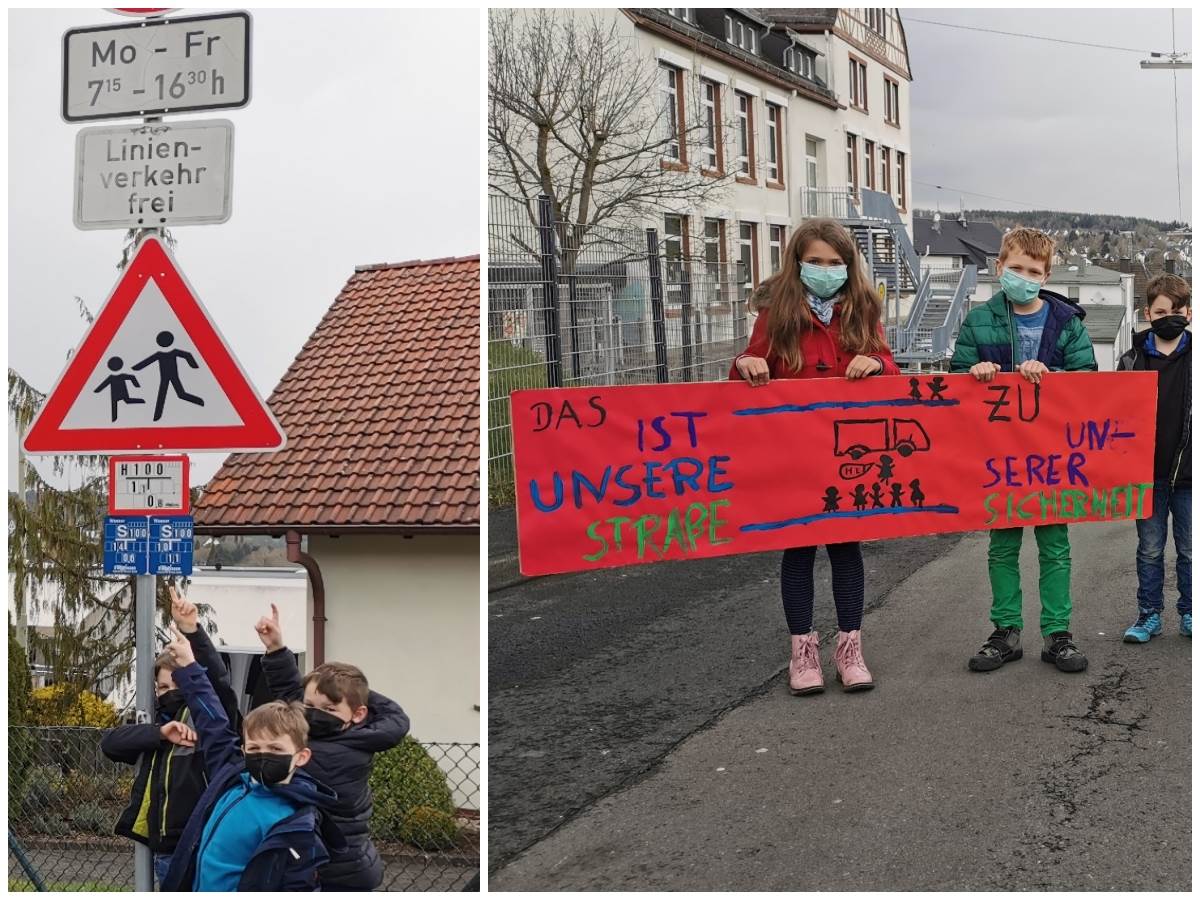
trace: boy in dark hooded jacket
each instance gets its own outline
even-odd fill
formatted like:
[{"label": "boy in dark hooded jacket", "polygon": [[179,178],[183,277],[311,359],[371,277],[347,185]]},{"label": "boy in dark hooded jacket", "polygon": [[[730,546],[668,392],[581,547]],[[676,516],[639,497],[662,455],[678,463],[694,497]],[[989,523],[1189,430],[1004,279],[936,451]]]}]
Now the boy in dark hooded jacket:
[{"label": "boy in dark hooded jacket", "polygon": [[274,702],[258,707],[246,716],[243,726],[243,750],[202,668],[194,660],[189,643],[177,632],[168,650],[179,664],[174,676],[193,716],[208,775],[208,787],[198,801],[178,841],[172,863],[163,882],[163,890],[227,891],[320,891],[318,872],[332,851],[342,850],[343,842],[337,828],[320,813],[337,799],[335,793],[302,771],[311,754],[307,746],[307,723],[300,705]]},{"label": "boy in dark hooded jacket", "polygon": [[384,868],[369,833],[373,805],[369,781],[375,755],[398,745],[409,731],[409,719],[399,704],[368,688],[367,679],[357,667],[343,663],[324,663],[302,678],[292,653],[285,647],[275,604],[271,604],[272,616],[260,618],[255,628],[267,651],[260,661],[272,696],[281,701],[303,701],[309,728],[312,757],[307,770],[337,792],[338,799],[327,812],[345,837],[347,847],[341,852],[334,851],[320,873],[323,890],[368,891],[381,885]]},{"label": "boy in dark hooded jacket", "polygon": [[[982,383],[993,380],[997,372],[1018,372],[1034,386],[1050,371],[1097,371],[1093,347],[1083,322],[1085,311],[1067,299],[1043,288],[1050,274],[1055,242],[1041,231],[1021,227],[1005,234],[996,266],[1001,291],[966,316],[957,339],[950,372],[968,372]],[[1039,553],[1042,646],[1041,659],[1064,672],[1083,672],[1088,660],[1076,645],[1069,629],[1071,609],[1070,585],[1071,559],[1067,524],[1048,524],[1033,527]],[[1024,528],[991,529],[988,564],[993,600],[990,616],[995,629],[968,663],[969,670],[986,672],[1021,658],[1022,600],[1019,559]]]},{"label": "boy in dark hooded jacket", "polygon": [[1152,280],[1147,287],[1147,315],[1151,329],[1134,335],[1133,346],[1120,360],[1116,369],[1158,372],[1158,395],[1155,448],[1153,512],[1149,518],[1137,520],[1138,619],[1124,634],[1125,643],[1144,643],[1161,633],[1161,615],[1163,610],[1164,562],[1168,517],[1172,520],[1176,554],[1177,607],[1180,635],[1191,637],[1191,452],[1190,441],[1191,413],[1191,339],[1189,331],[1191,287],[1177,275],[1163,275]]},{"label": "boy in dark hooded jacket", "polygon": [[[192,811],[208,783],[191,716],[181,692],[174,682],[175,659],[165,651],[155,661],[156,717],[154,723],[125,725],[106,731],[101,741],[101,750],[114,761],[138,766],[128,807],[121,814],[113,831],[149,847],[153,855],[155,874],[161,886],[177,842]],[[196,605],[181,597],[170,587],[173,619],[190,644],[229,720],[239,721],[238,704],[221,657],[199,624]]]}]

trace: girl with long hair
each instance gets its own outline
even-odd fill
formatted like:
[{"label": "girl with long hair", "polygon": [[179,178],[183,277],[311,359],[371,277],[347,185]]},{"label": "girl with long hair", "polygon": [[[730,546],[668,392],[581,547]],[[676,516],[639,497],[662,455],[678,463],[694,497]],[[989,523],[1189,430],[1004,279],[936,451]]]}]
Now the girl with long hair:
[{"label": "girl with long hair", "polygon": [[[774,378],[858,378],[900,373],[886,342],[881,320],[881,303],[872,288],[850,233],[835,220],[818,219],[805,222],[795,231],[785,250],[781,270],[763,283],[750,300],[759,313],[746,351],[735,359],[730,376],[758,387]],[[819,634],[812,629],[816,546],[790,548],[783,553],[781,585],[784,609],[791,636],[789,686],[794,695],[817,693],[824,689],[819,653]],[[838,679],[846,691],[870,690],[875,684],[862,656],[861,632],[865,585],[860,543],[827,544],[839,630],[835,658]]]}]

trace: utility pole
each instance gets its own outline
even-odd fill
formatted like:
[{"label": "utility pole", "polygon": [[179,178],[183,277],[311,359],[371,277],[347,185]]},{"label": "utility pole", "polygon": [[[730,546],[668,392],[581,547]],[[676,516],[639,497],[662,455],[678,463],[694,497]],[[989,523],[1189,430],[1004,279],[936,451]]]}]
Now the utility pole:
[{"label": "utility pole", "polygon": [[1183,219],[1181,166],[1179,136],[1179,119],[1177,73],[1180,69],[1191,70],[1189,53],[1176,50],[1175,29],[1175,11],[1171,9],[1172,50],[1169,54],[1152,52],[1150,60],[1142,60],[1139,66],[1143,69],[1161,69],[1172,70],[1174,102],[1176,166],[1177,172],[1177,198],[1179,219]]}]

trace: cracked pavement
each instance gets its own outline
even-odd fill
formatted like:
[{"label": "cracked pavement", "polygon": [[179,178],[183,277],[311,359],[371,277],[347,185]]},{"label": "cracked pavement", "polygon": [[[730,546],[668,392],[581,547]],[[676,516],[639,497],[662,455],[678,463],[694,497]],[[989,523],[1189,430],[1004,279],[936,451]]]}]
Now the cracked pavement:
[{"label": "cracked pavement", "polygon": [[[602,667],[592,659],[567,658],[531,680],[544,703],[558,695],[571,714],[591,721],[606,737],[589,745],[520,704],[520,686],[491,691],[492,741],[489,848],[509,849],[488,884],[494,890],[1190,890],[1191,642],[1177,635],[1171,547],[1164,634],[1145,646],[1120,641],[1135,606],[1134,530],[1130,522],[1073,527],[1073,631],[1091,664],[1085,674],[1065,675],[1039,659],[1035,550],[1029,534],[1021,557],[1025,591],[1025,658],[990,674],[968,673],[965,661],[989,633],[985,532],[943,544],[935,556],[905,553],[910,565],[882,597],[878,586],[864,625],[864,649],[879,686],[867,694],[843,694],[832,679],[832,647],[822,642],[828,690],[820,696],[793,698],[780,675],[753,683],[766,654],[777,673],[787,657],[776,583],[736,582],[739,556],[725,561],[745,617],[718,605],[722,614],[697,627],[683,607],[665,621],[634,622]],[[642,733],[632,751],[611,738],[623,715],[588,692],[621,665],[635,670],[625,692],[640,712],[663,718],[661,741]],[[710,691],[705,679],[719,680],[724,691],[706,718],[697,707],[681,726],[670,685],[690,684],[698,694]],[[829,631],[833,612],[819,591],[817,629]],[[675,640],[698,651],[692,666],[680,665]],[[768,631],[770,650],[747,644],[755,629]],[[545,828],[546,803],[562,816],[555,831]],[[523,712],[531,741],[511,740]],[[536,746],[543,757],[520,759],[514,750]],[[721,635],[722,644],[696,637],[696,629]]]}]

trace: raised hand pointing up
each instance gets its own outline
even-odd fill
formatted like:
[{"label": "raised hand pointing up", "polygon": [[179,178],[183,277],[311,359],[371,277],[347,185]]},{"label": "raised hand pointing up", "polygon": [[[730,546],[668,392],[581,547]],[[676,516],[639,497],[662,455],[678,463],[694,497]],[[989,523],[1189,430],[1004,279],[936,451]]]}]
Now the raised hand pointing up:
[{"label": "raised hand pointing up", "polygon": [[168,590],[171,599],[172,609],[172,618],[182,633],[194,633],[198,628],[198,611],[196,605],[178,594],[174,587],[169,585]]},{"label": "raised hand pointing up", "polygon": [[262,616],[257,622],[255,629],[267,652],[273,652],[284,647],[283,637],[280,627],[278,610],[276,604],[271,603],[271,617]]}]

